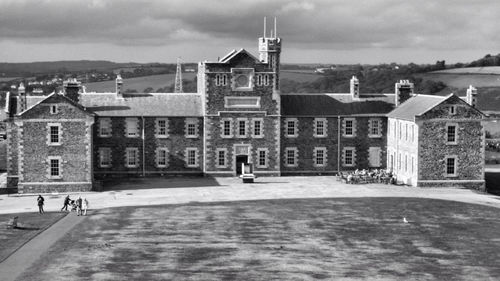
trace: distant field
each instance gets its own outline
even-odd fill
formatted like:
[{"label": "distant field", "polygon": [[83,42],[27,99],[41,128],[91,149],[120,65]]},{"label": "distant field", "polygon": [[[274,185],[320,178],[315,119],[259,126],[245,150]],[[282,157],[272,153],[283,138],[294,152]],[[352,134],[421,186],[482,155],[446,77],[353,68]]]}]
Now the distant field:
[{"label": "distant field", "polygon": [[484,126],[486,131],[488,131],[495,137],[496,137],[500,138],[500,122],[496,121],[498,122],[484,122]]},{"label": "distant field", "polygon": [[311,82],[316,80],[321,77],[321,76],[311,71],[297,70],[287,70],[285,71],[281,71],[281,79],[286,79],[298,82]]},{"label": "distant field", "polygon": [[433,73],[448,74],[495,74],[500,75],[500,66],[490,66],[488,67],[478,67],[458,68],[436,71]]},{"label": "distant field", "polygon": [[14,80],[19,78],[21,77],[0,77],[0,82],[6,82]]},{"label": "distant field", "polygon": [[[175,74],[164,74],[160,75],[156,75],[124,79],[124,83],[123,88],[124,90],[128,89],[135,90],[139,92],[143,92],[145,88],[151,87],[155,91],[160,88],[163,88],[174,83],[175,79]],[[89,92],[95,91],[96,92],[111,92],[115,91],[115,83],[114,79],[109,81],[97,82],[85,84],[87,88],[86,91]],[[192,80],[197,75],[194,73],[183,73],[183,80]]]},{"label": "distant field", "polygon": [[[156,75],[124,79],[123,89],[128,89],[135,90],[142,93],[146,88],[151,87],[155,91],[160,88],[163,88],[174,83],[175,79],[175,74],[164,74],[160,75]],[[322,77],[311,72],[291,71],[284,71],[280,73],[282,79],[287,79],[299,82],[310,82]],[[114,80],[98,82],[85,84],[87,92],[111,92],[115,91],[115,84]],[[183,73],[183,80],[193,80],[197,73]]]},{"label": "distant field", "polygon": [[[452,69],[440,72],[434,72],[417,75],[425,80],[441,81],[447,85],[448,87],[436,94],[441,95],[447,95],[451,93],[454,93],[460,96],[466,96],[466,89],[471,85],[478,89],[478,104],[477,106],[480,110],[492,112],[500,112],[500,67],[489,67],[491,73],[498,70],[498,74],[487,74],[483,71],[484,74],[476,74],[481,73],[479,69],[487,69],[485,68],[470,68],[469,73],[453,73],[454,69]],[[473,73],[473,69],[477,69],[478,73]]]},{"label": "distant field", "polygon": [[496,75],[492,74],[462,74],[442,73],[435,72],[418,75],[424,79],[436,81],[441,81],[446,84],[451,88],[464,89],[468,88],[469,85],[473,85],[475,87],[500,87],[500,74]]}]

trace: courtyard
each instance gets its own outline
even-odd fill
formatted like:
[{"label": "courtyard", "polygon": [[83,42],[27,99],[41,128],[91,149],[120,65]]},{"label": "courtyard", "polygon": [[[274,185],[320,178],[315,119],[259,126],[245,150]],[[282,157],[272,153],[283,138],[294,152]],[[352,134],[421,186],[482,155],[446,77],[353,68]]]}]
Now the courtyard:
[{"label": "courtyard", "polygon": [[[71,213],[54,225],[76,222],[74,227],[68,226],[58,239],[30,263],[24,260],[27,264],[15,277],[19,280],[329,280],[480,280],[497,279],[500,275],[497,262],[500,257],[500,220],[498,216],[500,201],[496,196],[463,189],[426,189],[381,184],[349,185],[336,181],[335,177],[279,177],[259,178],[255,184],[243,184],[236,178],[180,178],[168,179],[139,179],[109,185],[104,192],[71,194],[88,198],[92,209],[89,216],[83,218]],[[13,212],[35,212],[35,196],[5,196],[0,207],[2,221]],[[60,209],[65,194],[46,194],[46,210],[55,213]],[[5,262],[23,253],[23,246]]]}]

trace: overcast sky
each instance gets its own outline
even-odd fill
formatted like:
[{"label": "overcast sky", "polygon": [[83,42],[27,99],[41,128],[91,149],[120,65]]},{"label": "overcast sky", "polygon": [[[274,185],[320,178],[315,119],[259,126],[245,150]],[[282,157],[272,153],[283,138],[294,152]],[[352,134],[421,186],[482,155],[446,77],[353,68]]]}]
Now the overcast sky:
[{"label": "overcast sky", "polygon": [[470,61],[488,54],[500,54],[500,31],[499,24],[500,0],[290,0],[43,0],[0,0],[0,62],[18,62],[64,60],[108,60],[120,62],[174,62],[179,55],[185,61],[214,60],[233,49],[244,48],[257,55],[257,38],[263,34],[263,18],[267,16],[268,28],[270,32],[273,16],[278,18],[278,35],[283,41],[282,61],[286,63],[433,63],[437,60],[445,60],[449,63]]}]

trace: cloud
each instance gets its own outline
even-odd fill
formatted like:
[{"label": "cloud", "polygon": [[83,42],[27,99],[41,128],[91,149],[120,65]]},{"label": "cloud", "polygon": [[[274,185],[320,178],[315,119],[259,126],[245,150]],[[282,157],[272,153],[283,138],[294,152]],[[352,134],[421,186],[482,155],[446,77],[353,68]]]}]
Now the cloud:
[{"label": "cloud", "polygon": [[500,45],[500,35],[496,29],[497,13],[500,9],[500,1],[484,0],[468,1],[464,0],[446,1],[425,0],[415,1],[385,0],[310,0],[231,0],[84,0],[1,0],[0,5],[0,41],[43,44],[79,44],[83,43],[108,44],[119,46],[166,46],[184,44],[202,44],[218,42],[223,46],[228,43],[239,42],[245,46],[262,35],[263,17],[267,15],[269,24],[273,16],[278,16],[278,33],[284,40],[284,45],[303,50],[346,50],[372,48],[416,48],[434,50],[482,48],[487,47],[493,48]]},{"label": "cloud", "polygon": [[292,12],[311,11],[315,9],[315,7],[314,3],[308,2],[302,1],[304,2],[291,2],[287,3],[280,9],[279,9],[277,13],[281,15],[286,14]]}]

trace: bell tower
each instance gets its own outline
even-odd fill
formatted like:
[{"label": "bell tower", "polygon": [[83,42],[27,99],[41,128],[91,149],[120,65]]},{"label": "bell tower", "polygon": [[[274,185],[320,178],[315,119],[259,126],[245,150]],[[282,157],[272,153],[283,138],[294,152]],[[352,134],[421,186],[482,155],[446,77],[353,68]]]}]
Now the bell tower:
[{"label": "bell tower", "polygon": [[274,72],[273,87],[274,92],[278,92],[280,88],[279,85],[280,62],[281,46],[281,38],[277,37],[277,33],[276,18],[274,18],[274,35],[272,29],[271,32],[270,37],[267,37],[266,32],[266,18],[264,18],[264,30],[263,37],[259,38],[259,59],[262,63],[267,64],[270,69]]}]

